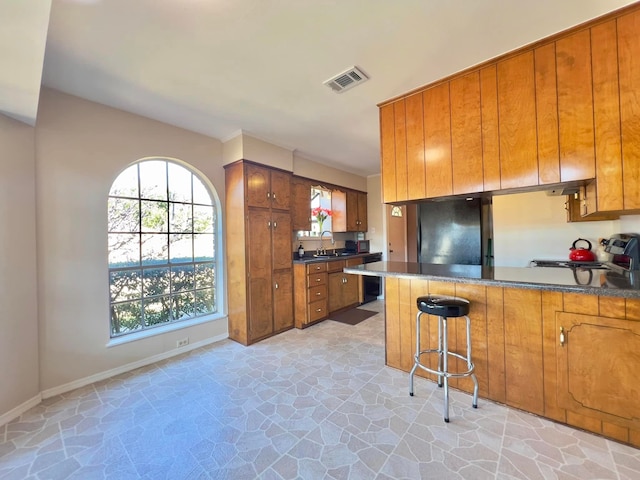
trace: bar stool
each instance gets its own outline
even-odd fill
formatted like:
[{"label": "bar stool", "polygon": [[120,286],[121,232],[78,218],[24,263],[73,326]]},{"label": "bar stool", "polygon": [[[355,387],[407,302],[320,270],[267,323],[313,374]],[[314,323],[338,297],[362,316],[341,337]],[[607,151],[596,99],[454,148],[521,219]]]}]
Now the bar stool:
[{"label": "bar stool", "polygon": [[[414,373],[418,368],[438,376],[438,387],[444,386],[444,421],[449,423],[449,393],[448,382],[449,378],[472,377],[474,384],[472,408],[477,408],[478,390],[478,382],[474,372],[474,365],[471,359],[471,337],[469,313],[469,301],[463,298],[437,295],[417,297],[418,312],[416,318],[416,350],[413,367],[410,373],[410,386],[409,391],[410,395],[414,396]],[[448,351],[447,325],[447,318],[466,317],[466,355]],[[420,321],[423,313],[438,316],[438,349],[432,349],[420,350]],[[468,370],[459,372],[449,372],[448,367],[448,359],[449,355],[458,358],[466,362]],[[434,370],[421,363],[421,355],[438,354],[438,369]]]}]

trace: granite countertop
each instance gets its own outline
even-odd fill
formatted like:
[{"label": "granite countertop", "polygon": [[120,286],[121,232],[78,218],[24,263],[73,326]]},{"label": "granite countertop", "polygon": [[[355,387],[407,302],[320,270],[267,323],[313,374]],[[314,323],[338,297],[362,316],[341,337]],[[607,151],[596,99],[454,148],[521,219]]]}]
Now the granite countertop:
[{"label": "granite countertop", "polygon": [[360,253],[356,253],[346,252],[338,250],[338,254],[336,256],[335,251],[331,251],[331,253],[326,256],[318,257],[313,256],[313,252],[307,252],[303,258],[299,258],[297,253],[294,253],[293,262],[295,264],[307,264],[312,263],[332,261],[343,260],[351,258],[358,258],[377,254],[381,254],[381,252]]},{"label": "granite countertop", "polygon": [[420,278],[463,283],[481,284],[495,286],[536,289],[574,293],[581,293],[628,298],[640,298],[640,272],[623,272],[605,269],[557,268],[527,267],[489,267],[474,265],[448,265],[395,262],[376,262],[344,268],[344,273],[385,277],[408,278]]}]

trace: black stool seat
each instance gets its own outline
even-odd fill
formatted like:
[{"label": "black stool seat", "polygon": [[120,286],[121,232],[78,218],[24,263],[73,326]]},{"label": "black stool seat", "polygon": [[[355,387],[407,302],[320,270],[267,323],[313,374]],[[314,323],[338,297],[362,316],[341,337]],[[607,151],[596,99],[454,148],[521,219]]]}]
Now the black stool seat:
[{"label": "black stool seat", "polygon": [[468,315],[469,311],[469,301],[465,299],[457,297],[436,295],[429,295],[427,296],[422,296],[417,298],[417,307],[421,312],[437,316],[450,318]]}]

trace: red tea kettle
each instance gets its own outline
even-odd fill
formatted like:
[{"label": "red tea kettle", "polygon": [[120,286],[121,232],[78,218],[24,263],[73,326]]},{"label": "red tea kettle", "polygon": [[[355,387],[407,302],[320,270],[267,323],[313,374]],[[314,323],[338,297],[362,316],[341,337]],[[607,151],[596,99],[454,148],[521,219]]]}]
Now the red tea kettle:
[{"label": "red tea kettle", "polygon": [[[572,261],[591,262],[596,260],[596,256],[594,252],[591,251],[592,244],[586,239],[580,238],[574,241],[570,250],[569,260]],[[578,248],[577,243],[581,241],[586,242],[588,248]]]}]

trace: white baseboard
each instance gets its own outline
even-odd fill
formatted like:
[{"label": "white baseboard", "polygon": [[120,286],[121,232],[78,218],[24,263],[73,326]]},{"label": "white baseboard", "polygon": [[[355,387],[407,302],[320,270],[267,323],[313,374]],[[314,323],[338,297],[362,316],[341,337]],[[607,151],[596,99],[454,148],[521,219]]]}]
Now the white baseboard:
[{"label": "white baseboard", "polygon": [[163,360],[228,338],[226,333],[187,345],[184,347],[174,349],[118,367],[70,382],[59,386],[44,390],[41,393],[43,399],[49,398],[105,379]]},{"label": "white baseboard", "polygon": [[38,393],[37,395],[19,405],[8,412],[0,415],[0,426],[2,426],[9,422],[18,417],[28,410],[38,405],[42,400],[42,394]]}]

